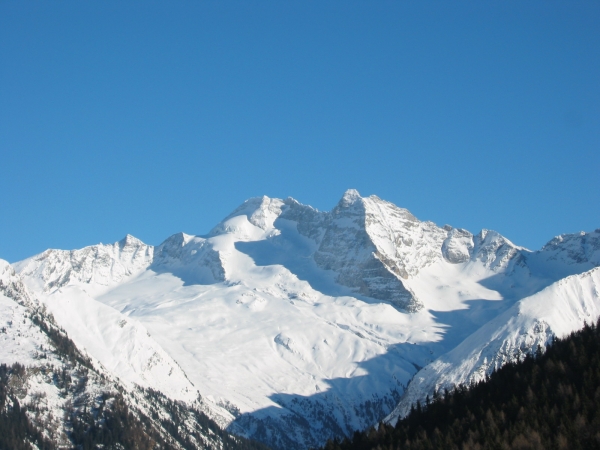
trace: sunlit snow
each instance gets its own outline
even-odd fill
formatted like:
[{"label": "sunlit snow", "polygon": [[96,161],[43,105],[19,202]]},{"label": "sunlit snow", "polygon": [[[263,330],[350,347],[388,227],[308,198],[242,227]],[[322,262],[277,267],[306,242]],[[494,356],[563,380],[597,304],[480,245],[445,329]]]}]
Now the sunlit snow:
[{"label": "sunlit snow", "polygon": [[[248,200],[205,236],[174,235],[155,248],[130,236],[113,245],[100,245],[74,251],[50,250],[14,265],[16,269],[78,345],[125,382],[153,387],[176,399],[189,400],[200,393],[221,423],[228,423],[232,430],[256,437],[259,421],[277,436],[273,442],[283,446],[287,439],[300,446],[317,445],[329,436],[371,425],[390,413],[418,370],[455,348],[479,328],[513,312],[516,302],[567,276],[583,272],[600,265],[599,231],[552,241],[537,253],[518,247],[494,231],[483,230],[476,236],[465,230],[419,221],[408,211],[376,197],[363,198],[350,189],[331,212],[321,212],[290,199],[257,198]],[[460,356],[448,363],[456,368]],[[303,418],[301,427],[295,417]]]}]

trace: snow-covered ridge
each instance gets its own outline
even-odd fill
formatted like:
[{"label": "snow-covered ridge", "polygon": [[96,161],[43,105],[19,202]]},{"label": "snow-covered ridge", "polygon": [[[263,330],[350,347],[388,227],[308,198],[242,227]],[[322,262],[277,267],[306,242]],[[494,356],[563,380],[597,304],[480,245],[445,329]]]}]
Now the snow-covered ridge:
[{"label": "snow-covered ridge", "polygon": [[485,377],[508,362],[514,362],[535,351],[538,346],[545,348],[554,336],[561,337],[581,328],[587,323],[594,323],[600,315],[600,268],[596,268],[582,274],[570,276],[557,282],[537,293],[520,301],[503,314],[495,318],[475,332],[453,350],[437,359],[416,374],[398,406],[387,420],[393,423],[408,414],[412,405],[418,400],[422,401],[427,395],[432,396],[434,391],[453,388],[459,385],[482,381]]},{"label": "snow-covered ridge", "polygon": [[595,267],[600,266],[600,229],[597,229],[592,232],[588,233],[582,231],[578,233],[566,234],[560,235],[554,238],[543,247],[540,252],[546,256],[547,260],[564,262],[570,264],[577,264]]},{"label": "snow-covered ridge", "polygon": [[266,231],[273,228],[274,221],[278,218],[282,211],[283,201],[279,199],[274,199],[264,196],[249,199],[237,208],[209,233],[209,235],[214,235],[236,230],[228,229],[225,224],[230,219],[243,215],[247,216],[249,223],[261,229]]},{"label": "snow-covered ridge", "polygon": [[[50,250],[14,265],[21,278],[81,348],[126,385],[140,385],[160,390],[172,398],[188,401],[199,392],[212,415],[240,434],[257,437],[278,448],[302,448],[321,445],[327,437],[369,426],[391,412],[414,373],[456,348],[479,329],[507,314],[521,298],[529,297],[569,275],[584,273],[598,265],[597,231],[557,237],[538,252],[521,248],[491,229],[476,233],[417,219],[409,211],[375,196],[365,197],[350,189],[330,212],[319,211],[290,198],[284,200],[260,197],[247,200],[203,237],[177,233],[154,248],[130,236],[120,242],[70,251]],[[548,321],[537,321],[538,341],[546,335]],[[456,358],[448,364],[468,372]],[[504,361],[488,359],[484,367]],[[505,348],[507,356],[515,346]]]},{"label": "snow-covered ridge", "polygon": [[92,285],[106,287],[117,284],[125,279],[146,269],[153,260],[153,247],[145,244],[131,235],[127,235],[124,239],[113,244],[102,244],[86,247],[80,250],[57,250],[51,249],[35,256],[14,264],[17,271],[31,283],[46,291],[51,291],[67,285]]},{"label": "snow-covered ridge", "polygon": [[295,221],[298,232],[315,242],[314,261],[323,269],[336,271],[339,284],[355,288],[359,293],[378,299],[390,301],[413,312],[423,307],[421,303],[402,280],[417,277],[420,271],[440,260],[455,264],[479,262],[496,272],[503,272],[514,268],[509,266],[517,261],[523,265],[524,258],[538,270],[538,266],[575,265],[587,270],[600,264],[600,230],[557,236],[536,253],[515,245],[497,232],[483,229],[476,235],[447,225],[442,228],[431,222],[421,222],[407,210],[373,196],[362,198],[356,190],[349,189],[331,212],[320,212],[291,198],[283,200],[260,197],[249,199],[236,209],[209,233],[208,238],[177,233],[155,248],[130,235],[117,243],[93,245],[79,250],[49,250],[15,264],[15,268],[31,284],[35,281],[47,292],[71,284],[91,285],[109,287],[138,274],[152,266],[156,271],[189,269],[201,283],[223,282],[226,278],[223,262],[209,238],[225,234],[233,234],[237,240],[254,241],[279,235],[276,222],[281,219]]}]

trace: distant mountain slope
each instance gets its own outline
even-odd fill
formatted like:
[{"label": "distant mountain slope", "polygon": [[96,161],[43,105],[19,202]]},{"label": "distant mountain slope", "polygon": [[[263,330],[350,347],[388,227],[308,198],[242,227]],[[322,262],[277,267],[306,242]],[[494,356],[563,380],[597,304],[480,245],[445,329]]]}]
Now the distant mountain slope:
[{"label": "distant mountain slope", "polygon": [[38,255],[15,264],[15,268],[21,275],[26,276],[28,280],[37,282],[36,288],[51,291],[69,285],[80,285],[104,289],[146,269],[153,259],[153,247],[146,244],[128,234],[124,239],[114,244],[90,246],[80,250],[48,250]]},{"label": "distant mountain slope", "polygon": [[199,448],[237,449],[262,448],[259,444],[232,437],[201,412],[201,399],[194,399],[186,404],[175,402],[157,391],[146,390],[133,383],[125,385],[79,350],[64,331],[56,323],[53,316],[31,295],[8,263],[0,260],[0,429],[0,448],[94,448],[98,446],[110,448],[151,448],[155,446],[166,449]]},{"label": "distant mountain slope", "polygon": [[600,448],[600,410],[597,405],[600,400],[600,321],[561,339],[555,340],[544,354],[540,349],[523,357],[520,362],[509,362],[485,380],[451,390],[442,390],[415,406],[407,417],[399,421],[395,427],[382,423],[376,427],[343,440],[329,441],[324,450],[366,450],[388,448],[399,448],[410,450],[438,448],[449,449],[559,449]]},{"label": "distant mountain slope", "polygon": [[421,370],[415,375],[398,406],[388,419],[392,424],[409,413],[411,406],[437,391],[452,388],[461,384],[469,384],[481,381],[487,376],[507,363],[516,361],[535,351],[539,345],[543,349],[554,337],[562,337],[584,326],[585,323],[594,323],[600,315],[600,267],[579,275],[574,275],[561,280],[535,294],[520,301],[503,314],[492,320],[470,336],[453,350],[442,356]]},{"label": "distant mountain slope", "polygon": [[163,392],[168,398],[190,402],[200,393],[204,412],[230,430],[280,448],[303,448],[322,444],[326,438],[367,427],[391,413],[415,373],[454,348],[487,323],[505,313],[517,302],[568,276],[587,272],[600,264],[599,231],[557,237],[541,250],[532,253],[490,229],[474,234],[466,230],[419,220],[409,212],[375,196],[363,197],[349,189],[330,212],[319,211],[290,198],[284,200],[260,197],[247,200],[203,237],[177,233],[155,248],[129,236],[117,243],[70,251],[50,250],[14,265],[24,282],[78,346],[126,385],[133,383]]}]

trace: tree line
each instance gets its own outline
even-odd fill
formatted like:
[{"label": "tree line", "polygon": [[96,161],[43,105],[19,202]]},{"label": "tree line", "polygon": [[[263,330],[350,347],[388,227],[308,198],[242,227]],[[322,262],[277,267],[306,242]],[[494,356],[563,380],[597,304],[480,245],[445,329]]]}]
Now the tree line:
[{"label": "tree line", "polygon": [[353,436],[342,439],[328,440],[324,450],[339,450],[454,449],[458,450],[517,449],[600,449],[600,318],[597,323],[589,325],[563,339],[554,339],[544,353],[541,348],[519,361],[507,364],[480,382],[469,386],[461,385],[450,391],[437,392],[423,404],[417,403],[406,418],[398,421],[395,427],[384,423],[363,432],[355,432]]}]

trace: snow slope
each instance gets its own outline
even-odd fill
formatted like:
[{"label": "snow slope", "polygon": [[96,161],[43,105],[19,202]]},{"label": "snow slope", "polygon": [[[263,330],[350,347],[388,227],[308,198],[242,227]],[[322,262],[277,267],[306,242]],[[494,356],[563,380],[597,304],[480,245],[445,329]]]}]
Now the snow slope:
[{"label": "snow slope", "polygon": [[[231,444],[232,438],[219,434],[217,425],[203,418],[202,411],[207,407],[201,399],[188,397],[185,408],[152,391],[143,389],[144,379],[139,385],[132,382],[123,383],[113,374],[120,371],[112,367],[108,370],[76,347],[45,306],[26,287],[11,265],[0,259],[0,364],[7,365],[3,369],[3,387],[7,396],[1,407],[4,412],[18,408],[26,414],[32,427],[57,446],[72,447],[71,434],[74,422],[80,419],[89,423],[90,418],[98,426],[102,426],[102,417],[114,407],[117,398],[123,401],[135,418],[143,421],[144,431],[149,435],[158,435],[173,448],[184,448],[185,442],[194,442],[198,448],[222,448],[224,438]],[[118,313],[92,300],[95,304],[89,317],[69,316],[67,323],[81,319],[80,326],[89,325],[90,342],[99,337],[94,335],[95,318]],[[116,346],[114,360],[121,364],[134,354],[148,352],[144,347],[134,348],[125,356]],[[130,332],[113,337],[125,346],[135,341]],[[94,353],[105,350],[101,344],[89,349]],[[157,374],[165,378],[181,376],[181,370],[179,374]],[[173,393],[168,384],[160,387],[169,394]],[[139,326],[132,325],[134,334]],[[161,357],[154,354],[155,361]],[[126,329],[127,325],[121,324],[121,328]]]},{"label": "snow slope", "polygon": [[539,292],[520,301],[503,314],[495,318],[471,335],[454,349],[431,363],[416,374],[398,406],[386,420],[394,424],[409,413],[411,407],[417,400],[422,401],[428,394],[431,398],[435,390],[452,389],[459,385],[482,381],[488,375],[508,362],[514,362],[535,351],[539,346],[543,349],[550,343],[553,337],[564,337],[570,333],[583,327],[585,323],[594,323],[600,315],[600,268],[596,268],[582,274],[570,276],[559,281]]},{"label": "snow slope", "polygon": [[38,359],[44,352],[44,348],[50,347],[47,337],[36,327],[30,321],[27,305],[33,305],[33,301],[10,264],[0,259],[0,362],[9,365],[19,363],[27,366],[38,364]]},{"label": "snow slope", "polygon": [[14,265],[25,281],[79,346],[125,382],[154,388],[173,398],[189,401],[198,390],[209,412],[235,432],[257,438],[277,448],[302,448],[321,444],[325,439],[370,426],[391,412],[415,373],[455,347],[488,322],[509,312],[520,299],[533,295],[562,278],[589,270],[600,264],[599,232],[560,236],[535,253],[518,246],[494,231],[483,230],[479,233],[417,220],[410,212],[374,196],[364,198],[350,189],[331,212],[322,212],[291,199],[254,198],[244,202],[204,237],[177,233],[155,248],[130,236],[117,243],[70,251],[50,250]]}]

